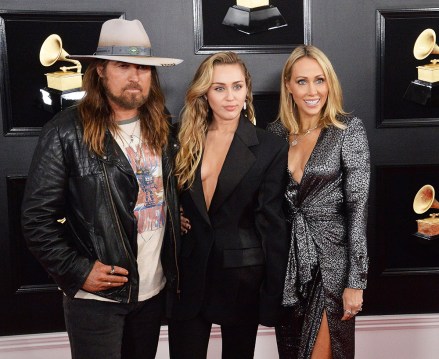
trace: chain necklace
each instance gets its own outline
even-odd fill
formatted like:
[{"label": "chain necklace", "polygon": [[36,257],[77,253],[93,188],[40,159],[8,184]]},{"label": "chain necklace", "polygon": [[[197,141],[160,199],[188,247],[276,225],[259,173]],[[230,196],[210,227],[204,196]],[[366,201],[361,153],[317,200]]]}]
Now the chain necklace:
[{"label": "chain necklace", "polygon": [[[137,126],[140,121],[138,116],[135,117],[127,120],[121,121],[119,122],[118,126],[120,131],[122,131],[130,140],[128,144],[128,146],[132,147],[131,145],[133,144],[135,135],[134,134],[136,130]],[[135,124],[130,135],[121,127],[124,125],[126,125],[132,123],[135,122]],[[120,137],[122,140],[123,141],[127,142],[121,135]]]},{"label": "chain necklace", "polygon": [[297,145],[299,141],[300,138],[298,137],[300,136],[304,137],[309,134],[313,131],[317,129],[319,126],[319,124],[316,125],[316,126],[307,130],[303,133],[295,133],[291,135],[295,136],[293,140],[290,143],[290,147],[293,147]]},{"label": "chain necklace", "polygon": [[[134,168],[133,169],[136,175],[145,175],[148,179],[152,177],[152,173],[154,172],[158,165],[158,161],[156,157],[151,154],[145,155],[145,148],[144,150],[145,143],[140,140],[135,134],[129,144],[128,141],[122,137],[121,138],[123,143],[127,144],[128,147],[130,147],[134,156],[132,157],[130,161],[134,161]],[[134,138],[138,138],[138,144],[133,146]],[[142,185],[142,183],[139,184]]]},{"label": "chain necklace", "polygon": [[[142,203],[137,203],[135,211],[136,217],[140,216],[137,213],[150,210],[158,205],[157,200],[160,190],[154,181],[154,173],[157,169],[159,165],[159,158],[152,153],[149,152],[147,143],[143,141],[136,131],[138,128],[139,119],[136,115],[134,118],[118,122],[120,132],[116,134],[126,149],[128,158],[138,181],[139,189],[143,194],[143,198]],[[154,237],[154,233],[150,233],[146,230],[138,228],[137,233],[146,246],[148,245]],[[125,125],[131,124],[136,121],[130,134],[122,128]]]},{"label": "chain necklace", "polygon": [[[135,118],[119,122],[119,129],[125,136],[129,138],[129,143],[125,137],[120,135],[119,136],[122,142],[132,149],[134,156],[135,173],[139,175],[149,171],[145,167],[146,161],[145,156],[143,148],[143,143],[139,137],[135,135],[136,129],[139,122],[137,116]],[[136,122],[131,133],[132,134],[127,133],[121,126],[121,125],[133,123],[134,121]],[[136,146],[134,146],[134,140],[138,138],[138,142]],[[142,166],[142,162],[145,164]]]}]

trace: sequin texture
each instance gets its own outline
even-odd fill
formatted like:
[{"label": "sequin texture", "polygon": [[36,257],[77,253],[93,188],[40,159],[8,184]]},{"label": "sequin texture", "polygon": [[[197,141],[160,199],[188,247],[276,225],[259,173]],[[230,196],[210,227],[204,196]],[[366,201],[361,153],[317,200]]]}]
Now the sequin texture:
[{"label": "sequin texture", "polygon": [[[316,144],[305,167],[301,183],[297,183],[290,174],[287,188],[285,194],[287,216],[291,232],[291,244],[282,305],[292,308],[292,314],[303,318],[303,325],[298,352],[298,358],[309,358],[317,335],[323,311],[326,311],[330,330],[333,359],[354,358],[354,338],[355,320],[340,321],[343,314],[342,294],[345,288],[365,289],[367,282],[368,259],[366,237],[367,213],[367,205],[370,177],[370,164],[368,142],[362,121],[355,117],[346,116],[339,119],[347,126],[343,129],[333,126],[322,129]],[[288,141],[288,132],[279,120],[268,125],[267,129]],[[294,348],[280,348],[279,352],[283,350],[294,352]],[[295,358],[293,356],[285,354],[285,358]],[[284,340],[285,344],[294,341]]]}]

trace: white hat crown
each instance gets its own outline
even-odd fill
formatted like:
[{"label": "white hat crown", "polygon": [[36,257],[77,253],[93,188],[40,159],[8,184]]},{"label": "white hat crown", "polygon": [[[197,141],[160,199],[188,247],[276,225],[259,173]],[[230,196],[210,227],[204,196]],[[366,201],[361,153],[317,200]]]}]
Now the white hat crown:
[{"label": "white hat crown", "polygon": [[87,59],[96,58],[130,63],[143,65],[158,66],[175,66],[183,61],[178,59],[158,57],[154,57],[152,53],[151,43],[147,34],[143,26],[139,20],[111,19],[103,23],[101,30],[96,52],[92,55],[70,55],[69,58],[80,59]]}]

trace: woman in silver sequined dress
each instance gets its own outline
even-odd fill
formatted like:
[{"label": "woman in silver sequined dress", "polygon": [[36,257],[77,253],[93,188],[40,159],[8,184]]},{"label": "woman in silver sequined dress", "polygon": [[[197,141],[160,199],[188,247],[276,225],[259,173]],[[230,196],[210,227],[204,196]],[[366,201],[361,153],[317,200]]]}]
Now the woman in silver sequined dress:
[{"label": "woman in silver sequined dress", "polygon": [[279,119],[269,125],[267,129],[283,137],[289,143],[288,166],[289,180],[285,194],[287,214],[291,232],[291,245],[283,299],[285,310],[284,323],[276,328],[277,339],[280,358],[324,358],[345,359],[354,357],[354,345],[355,315],[362,309],[363,291],[366,287],[368,263],[366,236],[367,206],[370,173],[369,152],[366,134],[361,120],[344,112],[342,108],[342,94],[339,82],[330,61],[320,50],[312,46],[299,46],[292,53],[283,68]]}]

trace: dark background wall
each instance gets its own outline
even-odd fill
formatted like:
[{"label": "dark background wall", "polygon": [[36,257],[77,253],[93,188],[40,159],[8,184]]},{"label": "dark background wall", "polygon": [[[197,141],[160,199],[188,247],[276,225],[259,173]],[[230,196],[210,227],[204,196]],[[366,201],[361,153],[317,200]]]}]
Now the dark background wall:
[{"label": "dark background wall", "polygon": [[[376,127],[381,114],[377,109],[377,85],[381,80],[377,25],[377,9],[391,10],[433,8],[438,1],[405,1],[389,0],[373,1],[337,0],[310,0],[311,32],[311,43],[321,48],[331,60],[343,86],[346,110],[351,111],[363,119],[367,130],[372,156],[372,180],[370,202],[369,244],[371,260],[371,267],[363,314],[391,314],[439,312],[438,291],[439,251],[437,243],[420,241],[414,236],[416,216],[410,208],[414,194],[421,185],[429,183],[439,189],[438,163],[439,159],[439,128],[432,126]],[[17,232],[18,218],[13,214],[18,211],[21,192],[37,137],[33,136],[2,136],[0,138],[0,269],[0,335],[62,330],[63,326],[60,296],[55,287],[49,285],[50,281],[26,251]],[[66,1],[24,0],[18,1],[2,0],[0,10],[70,11],[89,12],[111,11],[124,13],[127,20],[137,18],[143,23],[150,38],[155,54],[185,59],[178,67],[160,69],[161,82],[167,98],[167,106],[174,115],[178,115],[188,83],[204,55],[194,54],[193,0],[117,0],[96,1],[90,0]],[[284,53],[241,54],[252,74],[255,92],[275,92],[279,90],[279,74],[288,54]],[[0,121],[3,129],[7,115],[3,101]],[[411,39],[396,36],[396,41],[413,43]],[[4,82],[3,63],[0,76]],[[4,44],[0,44],[0,51],[4,51]],[[298,3],[291,0],[291,7]],[[399,67],[396,60],[392,66]]]}]

